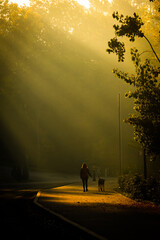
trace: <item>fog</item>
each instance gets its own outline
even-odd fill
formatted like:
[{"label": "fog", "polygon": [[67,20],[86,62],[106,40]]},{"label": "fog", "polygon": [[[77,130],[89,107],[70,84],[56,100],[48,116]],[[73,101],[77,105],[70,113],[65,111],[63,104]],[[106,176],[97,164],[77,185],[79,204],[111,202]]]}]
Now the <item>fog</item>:
[{"label": "fog", "polygon": [[[122,81],[114,77],[112,69],[116,67],[129,72],[134,71],[128,52],[125,63],[118,63],[116,56],[106,54],[107,42],[114,35],[112,13],[117,10],[126,14],[134,12],[135,8],[127,1],[92,1],[90,8],[86,9],[75,1],[62,1],[39,1],[31,1],[31,5],[23,10],[23,17],[16,18],[14,28],[10,30],[7,36],[1,36],[0,50],[1,54],[1,92],[0,96],[1,114],[0,120],[1,134],[1,165],[26,165],[30,170],[34,169],[55,172],[61,172],[78,173],[83,161],[87,162],[90,169],[94,166],[107,170],[110,175],[119,175],[119,120],[121,127],[122,165],[123,171],[141,169],[143,163],[140,148],[133,140],[133,128],[122,122],[132,111],[133,105],[131,100],[125,99],[124,94],[130,88]],[[119,104],[118,97],[120,93],[121,115],[119,119]]]}]

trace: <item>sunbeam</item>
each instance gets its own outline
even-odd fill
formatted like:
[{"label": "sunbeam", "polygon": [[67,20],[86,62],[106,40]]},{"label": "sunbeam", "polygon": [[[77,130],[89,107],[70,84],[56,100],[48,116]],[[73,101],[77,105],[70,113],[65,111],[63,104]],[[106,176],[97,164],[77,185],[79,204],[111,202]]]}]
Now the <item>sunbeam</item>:
[{"label": "sunbeam", "polygon": [[[101,4],[101,1],[92,3],[88,1],[61,1],[57,0],[47,5],[47,2],[34,0],[31,6],[25,8],[9,5],[12,16],[6,16],[6,24],[8,35],[5,40],[0,38],[1,61],[5,66],[7,70],[2,69],[5,91],[1,91],[1,105],[4,104],[3,110],[3,117],[1,120],[4,124],[7,134],[5,134],[6,142],[11,142],[7,147],[10,153],[9,158],[20,159],[25,159],[28,164],[40,169],[45,168],[58,171],[62,168],[66,171],[70,171],[70,165],[75,170],[82,160],[86,160],[90,163],[96,165],[106,166],[113,169],[115,175],[118,167],[117,159],[118,149],[117,145],[118,141],[117,126],[117,96],[120,90],[125,92],[120,82],[114,80],[112,73],[113,63],[115,66],[115,60],[105,55],[105,46],[106,36],[111,36],[110,25],[110,15],[104,15],[104,11],[109,12],[109,4]],[[107,35],[103,35],[107,28]],[[19,152],[22,152],[21,157],[19,157]],[[8,25],[8,19],[12,22]],[[21,0],[21,4],[26,2]],[[84,9],[90,9],[89,12]]]}]

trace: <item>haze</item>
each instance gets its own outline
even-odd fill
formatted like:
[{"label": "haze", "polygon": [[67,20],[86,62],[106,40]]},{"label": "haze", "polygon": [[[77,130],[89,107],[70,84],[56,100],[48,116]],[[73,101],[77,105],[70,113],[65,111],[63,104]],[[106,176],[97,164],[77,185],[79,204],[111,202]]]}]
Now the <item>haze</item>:
[{"label": "haze", "polygon": [[[104,1],[82,1],[66,1],[43,1],[31,1],[31,6],[25,1],[20,1],[27,5],[28,9],[20,21],[16,20],[17,28],[11,35],[11,41],[2,42],[0,47],[3,54],[3,62],[5,66],[3,70],[3,78],[8,80],[8,93],[1,94],[1,118],[3,150],[3,159],[11,159],[10,162],[24,162],[31,168],[36,168],[46,170],[78,173],[82,162],[86,161],[90,167],[97,166],[103,169],[107,168],[111,175],[118,174],[119,170],[118,105],[118,96],[121,95],[121,111],[122,149],[123,168],[137,168],[141,165],[139,151],[139,147],[133,143],[133,129],[122,122],[132,110],[132,102],[123,98],[128,86],[114,77],[111,70],[115,67],[126,69],[126,65],[118,64],[115,56],[107,55],[106,50],[108,40],[114,36],[113,27],[112,12],[116,10],[129,14],[135,10],[129,1]],[[127,70],[132,70],[130,58],[127,59]]]}]

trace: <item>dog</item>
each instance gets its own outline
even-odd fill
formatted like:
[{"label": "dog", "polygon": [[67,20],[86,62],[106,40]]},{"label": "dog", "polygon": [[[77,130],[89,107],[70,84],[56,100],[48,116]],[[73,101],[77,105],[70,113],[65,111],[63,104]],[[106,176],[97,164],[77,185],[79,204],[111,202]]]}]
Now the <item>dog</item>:
[{"label": "dog", "polygon": [[105,191],[104,187],[105,179],[101,178],[99,178],[98,183],[98,191],[104,192]]}]

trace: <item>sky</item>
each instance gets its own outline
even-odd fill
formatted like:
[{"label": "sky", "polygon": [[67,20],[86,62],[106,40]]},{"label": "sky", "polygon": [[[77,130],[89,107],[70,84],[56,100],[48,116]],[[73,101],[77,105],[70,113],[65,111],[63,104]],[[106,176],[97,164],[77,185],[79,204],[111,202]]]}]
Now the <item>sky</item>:
[{"label": "sky", "polygon": [[87,0],[76,0],[79,4],[84,6],[85,8],[89,9],[90,7],[90,2]]},{"label": "sky", "polygon": [[[16,3],[20,6],[26,5],[27,6],[31,5],[30,4],[30,0],[10,0],[10,2]],[[91,8],[90,7],[90,1],[88,0],[73,0],[75,1],[79,3],[79,4],[83,6],[87,9]],[[108,0],[109,3],[112,3],[112,0]]]},{"label": "sky", "polygon": [[10,2],[16,3],[20,6],[26,5],[27,6],[31,5],[30,4],[30,1],[28,0],[10,0]]},{"label": "sky", "polygon": [[[10,0],[10,2],[16,3],[20,6],[27,5],[25,6],[29,6],[30,2],[29,0]],[[81,5],[88,9],[90,8],[90,2],[87,0],[74,0],[76,1]]]}]

